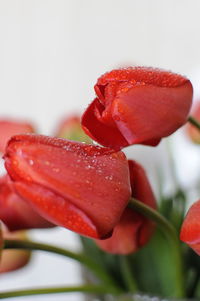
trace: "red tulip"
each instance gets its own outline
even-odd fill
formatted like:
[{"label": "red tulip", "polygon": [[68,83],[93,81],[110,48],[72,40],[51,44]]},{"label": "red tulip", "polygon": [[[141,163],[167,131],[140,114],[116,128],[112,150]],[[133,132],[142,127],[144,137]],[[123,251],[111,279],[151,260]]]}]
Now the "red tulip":
[{"label": "red tulip", "polygon": [[90,143],[93,141],[86,135],[81,126],[81,121],[79,117],[77,116],[72,116],[62,121],[62,122],[58,128],[57,132],[55,136],[60,138],[64,138],[70,140],[83,142]]},{"label": "red tulip", "polygon": [[45,219],[40,216],[35,210],[33,210],[31,206],[16,193],[14,186],[8,176],[4,176],[0,178],[0,219],[7,227],[10,231],[14,231],[18,230],[36,228],[47,228],[55,226]]},{"label": "red tulip", "polygon": [[[31,252],[26,250],[4,250],[3,249],[2,254],[0,261],[0,273],[4,273],[13,271],[23,267],[29,262],[31,254]],[[23,231],[18,231],[10,233],[4,229],[3,231],[3,235],[4,239],[24,239],[22,240],[27,239],[26,233]]]},{"label": "red tulip", "polygon": [[[104,240],[96,240],[97,245],[102,249],[107,252],[117,254],[128,254],[137,251],[141,247],[147,243],[153,234],[154,226],[153,222],[149,220],[145,217],[129,208],[126,208],[120,220],[120,221],[114,229],[112,237]],[[145,172],[141,165],[131,160],[129,162],[130,174],[132,193],[133,198],[137,199],[149,206],[156,209],[156,201],[149,182]]]},{"label": "red tulip", "polygon": [[199,255],[200,255],[200,200],[199,200],[192,205],[189,210],[182,225],[180,236],[180,239],[187,244]]},{"label": "red tulip", "polygon": [[93,139],[102,145],[118,150],[124,147],[134,144],[157,145],[163,137],[169,136],[186,122],[192,101],[193,90],[190,81],[185,77],[158,69],[138,67],[133,68],[114,70],[101,76],[94,87],[97,97],[90,105],[82,117],[82,126],[86,133]]},{"label": "red tulip", "polygon": [[37,209],[39,213],[52,222],[84,235],[96,238],[108,237],[114,227],[118,222],[124,209],[128,202],[130,195],[130,188],[128,164],[124,154],[121,152],[113,152],[113,150],[77,142],[68,141],[64,139],[54,138],[36,135],[20,135],[12,138],[8,145],[5,157],[5,162],[6,168],[12,179],[17,192]]},{"label": "red tulip", "polygon": [[19,121],[12,121],[4,120],[0,120],[0,152],[4,152],[7,143],[11,136],[18,134],[33,133],[34,131],[33,127],[30,124]]},{"label": "red tulip", "polygon": [[[194,143],[199,144],[200,144],[200,130],[198,129],[193,125],[188,123],[187,126],[187,131],[190,138]],[[194,107],[194,111],[192,112],[192,116],[197,120],[200,122],[200,102],[198,102]]]}]

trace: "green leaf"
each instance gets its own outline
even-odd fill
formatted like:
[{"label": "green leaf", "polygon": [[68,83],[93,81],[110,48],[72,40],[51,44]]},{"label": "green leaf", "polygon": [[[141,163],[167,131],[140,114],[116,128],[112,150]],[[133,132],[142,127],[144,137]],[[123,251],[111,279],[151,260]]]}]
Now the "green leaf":
[{"label": "green leaf", "polygon": [[157,231],[148,245],[135,254],[131,255],[130,259],[132,266],[138,285],[139,289],[141,292],[164,297],[174,297],[179,294],[178,289],[176,273],[176,258],[171,250],[170,246],[168,241],[158,229]]},{"label": "green leaf", "polygon": [[[100,262],[103,269],[114,279],[116,283],[118,283],[119,287],[125,290],[125,286],[123,276],[121,272],[121,260],[119,255],[115,255],[107,253],[101,250],[92,239],[80,236],[83,248],[83,251],[85,254],[89,254],[90,258],[96,261],[96,262]],[[92,279],[90,274],[87,274],[88,277],[85,278],[91,282],[96,283],[95,278]]]},{"label": "green leaf", "polygon": [[186,196],[184,191],[180,189],[178,190],[177,190],[175,194],[170,197],[166,198],[166,197],[161,198],[160,203],[159,201],[160,206],[159,207],[159,211],[168,221],[172,223],[178,232],[179,232],[184,218],[185,213],[186,201]]}]

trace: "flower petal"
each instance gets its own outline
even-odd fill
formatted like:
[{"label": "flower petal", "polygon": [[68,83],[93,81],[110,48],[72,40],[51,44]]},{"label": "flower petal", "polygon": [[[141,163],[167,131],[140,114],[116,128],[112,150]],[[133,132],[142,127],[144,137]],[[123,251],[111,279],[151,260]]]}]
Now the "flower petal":
[{"label": "flower petal", "polygon": [[199,255],[200,255],[200,200],[196,202],[190,207],[182,225],[180,235],[180,239],[187,244]]},{"label": "flower petal", "polygon": [[21,229],[44,228],[49,228],[55,226],[43,218],[23,199],[16,193],[15,189],[13,184],[7,175],[0,178],[0,218],[10,231],[23,230]]},{"label": "flower petal", "polygon": [[4,152],[8,141],[12,136],[18,134],[33,133],[34,131],[34,129],[32,125],[25,122],[20,121],[8,120],[0,120],[0,152]]},{"label": "flower petal", "polygon": [[[116,144],[121,146],[124,147],[128,146],[128,143],[117,128],[106,124],[101,122],[99,117],[102,113],[104,109],[104,106],[100,103],[98,99],[96,98],[89,106],[85,112],[82,117],[82,126],[87,135],[89,135],[92,139],[97,141],[101,144],[114,149]],[[97,139],[98,136],[98,140]]]},{"label": "flower petal", "polygon": [[[25,199],[29,194],[31,203],[47,218],[51,221],[70,229],[72,228],[63,216],[67,217],[67,212],[62,212],[61,208],[68,210],[69,218],[72,210],[80,215],[80,219],[88,220],[88,228],[93,224],[96,228],[96,233],[91,236],[96,237],[107,237],[119,220],[123,211],[126,206],[130,196],[129,170],[127,161],[125,155],[121,152],[114,152],[113,150],[57,138],[53,138],[36,135],[20,135],[12,138],[9,143],[5,157],[5,165],[18,191]],[[34,194],[34,186],[35,192],[42,200],[38,201]],[[85,235],[90,235],[88,232],[84,233],[81,228],[79,233]],[[52,195],[49,196],[45,191],[58,197],[53,199]],[[56,207],[61,206],[54,211],[51,209],[53,205]]]},{"label": "flower petal", "polygon": [[[153,222],[148,219],[137,212],[129,208],[126,208],[119,222],[114,229],[112,236],[110,238],[103,240],[96,240],[97,245],[102,249],[107,252],[115,254],[122,254],[126,255],[136,251],[148,242],[152,235],[154,231],[155,226]],[[132,191],[132,196],[137,199],[149,206],[156,209],[156,203],[154,195],[147,177],[145,172],[141,165],[135,162],[136,161],[129,160],[130,175]]]}]

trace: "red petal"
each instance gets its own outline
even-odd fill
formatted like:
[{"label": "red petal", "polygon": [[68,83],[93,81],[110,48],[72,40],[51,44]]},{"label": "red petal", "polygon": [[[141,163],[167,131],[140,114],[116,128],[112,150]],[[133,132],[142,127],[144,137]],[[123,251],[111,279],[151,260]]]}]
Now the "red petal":
[{"label": "red petal", "polygon": [[[156,200],[150,184],[145,171],[143,167],[139,164],[133,160],[129,160],[130,178],[133,198],[139,200],[150,207],[154,209],[158,208],[157,207]],[[140,230],[140,234],[138,238],[139,242],[138,243],[139,246],[142,246],[148,242],[152,235],[155,227],[155,224],[150,220],[145,217],[140,215],[143,219],[143,223]]]},{"label": "red petal", "polygon": [[87,134],[94,140],[98,141],[101,145],[106,145],[111,148],[115,149],[117,144],[117,150],[119,145],[123,147],[128,146],[128,143],[116,127],[108,126],[107,124],[103,123],[99,120],[98,115],[100,116],[104,108],[104,106],[100,103],[98,99],[95,99],[90,105],[82,117],[82,126],[86,133]]},{"label": "red petal", "polygon": [[138,163],[137,162],[132,160],[128,160],[130,173],[130,181],[132,190],[132,194],[133,198],[134,198],[141,201],[145,204],[155,209],[156,209],[157,206],[154,194],[145,171],[143,167]]},{"label": "red petal", "polygon": [[0,218],[10,231],[14,231],[18,230],[36,228],[47,228],[55,226],[44,219],[34,211],[26,201],[21,198],[15,191],[12,183],[7,176],[3,176],[5,177],[0,178]]},{"label": "red petal", "polygon": [[4,152],[6,147],[6,145],[9,139],[14,135],[28,133],[33,133],[34,131],[34,130],[31,124],[15,121],[9,121],[1,120],[0,123],[0,152]]},{"label": "red petal", "polygon": [[15,182],[15,187],[18,193],[24,197],[28,201],[29,201],[32,206],[45,218],[49,220],[53,223],[67,228],[80,234],[83,234],[90,237],[97,237],[98,235],[96,227],[83,211],[80,210],[75,206],[60,196],[49,190],[39,185],[19,182]]},{"label": "red petal", "polygon": [[156,68],[148,67],[128,67],[130,68],[117,69],[106,73],[99,78],[97,82],[97,85],[101,90],[110,84],[116,83],[116,82],[120,83],[129,82],[132,86],[140,84],[145,85],[151,85],[159,87],[165,87],[169,88],[182,86],[189,80],[183,76],[171,72]]},{"label": "red petal", "polygon": [[157,87],[151,86],[138,86],[131,89],[125,93],[116,97],[112,105],[112,116],[116,123],[116,125],[129,144],[147,144],[147,140],[160,139],[170,135],[185,123],[187,119],[191,105],[192,93],[191,84],[188,82],[182,86],[174,88]]},{"label": "red petal", "polygon": [[[24,189],[24,196],[33,195],[33,184],[41,189],[45,189],[54,194],[60,199],[60,208],[64,207],[61,203],[66,202],[65,208],[69,208],[73,205],[74,211],[81,212],[90,221],[94,224],[98,232],[95,237],[104,237],[108,235],[119,220],[122,213],[128,202],[130,195],[129,173],[127,161],[123,153],[119,152],[115,153],[113,150],[57,138],[51,138],[43,136],[31,135],[20,135],[12,138],[8,146],[6,156],[6,167],[11,177],[16,183],[16,187],[23,187],[19,194],[23,195],[22,189]],[[61,209],[55,210],[50,210],[53,203],[52,197],[46,199],[46,204],[44,201],[46,194],[41,191],[41,203],[31,197],[31,202],[33,202],[40,212],[44,213],[45,217],[59,225],[61,224],[70,229],[69,223],[64,224]],[[59,205],[59,200],[55,199],[55,207]],[[35,193],[39,193],[37,187]],[[92,224],[88,222],[88,228]],[[89,233],[81,233],[87,235]],[[82,219],[81,213],[80,218]]]},{"label": "red petal", "polygon": [[116,254],[121,254],[126,255],[136,251],[138,248],[138,241],[140,229],[142,225],[143,221],[139,214],[128,208],[126,208],[118,224],[114,229],[112,236],[113,237],[103,240],[95,240],[98,246],[103,250],[109,253]]},{"label": "red petal", "polygon": [[[112,237],[105,240],[96,240],[97,245],[102,249],[107,252],[115,254],[129,254],[136,251],[148,242],[152,235],[155,227],[154,223],[145,217],[129,208],[126,208],[120,220],[120,221],[114,229]],[[156,203],[154,195],[147,177],[143,167],[134,161],[129,160],[130,175],[132,191],[132,196],[137,199],[149,206],[156,209]]]},{"label": "red petal", "polygon": [[199,256],[200,254],[200,200],[199,200],[192,205],[189,210],[182,225],[180,236],[180,239],[184,242],[188,244]]}]

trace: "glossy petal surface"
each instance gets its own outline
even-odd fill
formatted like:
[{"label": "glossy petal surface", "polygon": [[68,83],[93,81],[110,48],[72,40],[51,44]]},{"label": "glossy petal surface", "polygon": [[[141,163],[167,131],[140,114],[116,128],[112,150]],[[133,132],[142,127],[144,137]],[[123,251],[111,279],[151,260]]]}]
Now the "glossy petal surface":
[{"label": "glossy petal surface", "polygon": [[[145,217],[129,208],[126,208],[120,220],[120,221],[114,229],[112,237],[104,240],[96,240],[96,243],[105,251],[110,253],[119,254],[128,254],[136,251],[148,242],[152,235],[155,227],[153,223]],[[145,172],[141,165],[140,165],[134,161],[129,160],[130,175],[131,180],[132,194],[133,198],[137,199],[149,206],[155,209],[156,207],[156,201],[149,182]]]},{"label": "glossy petal surface", "polygon": [[188,211],[188,212],[182,225],[180,236],[180,239],[184,242],[188,244],[199,256],[200,254],[200,200],[199,200],[192,205]]},{"label": "glossy petal surface", "polygon": [[52,138],[44,136],[32,135],[21,135],[13,137],[8,146],[5,158],[7,171],[10,175],[19,194],[24,197],[46,218],[58,225],[60,225],[84,235],[99,238],[108,236],[119,220],[123,211],[126,206],[130,196],[130,185],[128,164],[125,155],[121,152],[113,152],[113,150],[57,138]]},{"label": "glossy petal surface", "polygon": [[85,112],[82,118],[82,125],[87,134],[99,143],[117,150],[129,145],[136,144],[141,144],[154,146],[158,144],[161,138],[168,136],[174,132],[186,122],[192,102],[192,98],[193,90],[190,81],[185,77],[158,69],[139,67],[133,68],[114,70],[104,75],[98,79],[95,89],[97,97]]},{"label": "glossy petal surface", "polygon": [[54,225],[42,217],[23,199],[16,193],[13,183],[10,181],[8,176],[4,176],[0,178],[0,219],[7,227],[11,231],[26,229],[39,228],[46,228],[53,227]]},{"label": "glossy petal surface", "polygon": [[4,152],[8,141],[13,135],[19,134],[32,133],[34,132],[34,128],[30,124],[18,121],[4,120],[0,120],[0,152]]}]

